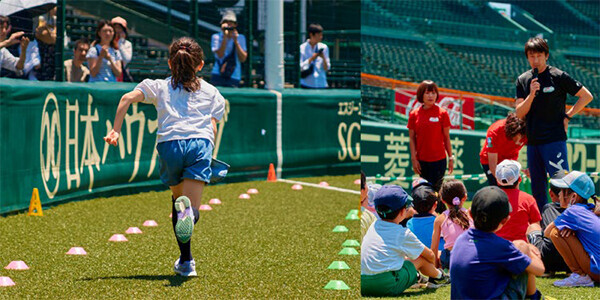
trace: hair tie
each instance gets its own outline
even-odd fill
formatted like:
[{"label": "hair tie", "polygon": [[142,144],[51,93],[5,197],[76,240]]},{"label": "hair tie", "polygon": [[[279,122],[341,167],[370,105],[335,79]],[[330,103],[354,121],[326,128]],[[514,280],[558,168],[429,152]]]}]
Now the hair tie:
[{"label": "hair tie", "polygon": [[189,50],[188,46],[181,46],[179,50],[182,50],[189,51]]},{"label": "hair tie", "polygon": [[456,206],[460,205],[460,201],[461,202],[459,198],[458,197],[454,197],[452,201],[452,204]]}]

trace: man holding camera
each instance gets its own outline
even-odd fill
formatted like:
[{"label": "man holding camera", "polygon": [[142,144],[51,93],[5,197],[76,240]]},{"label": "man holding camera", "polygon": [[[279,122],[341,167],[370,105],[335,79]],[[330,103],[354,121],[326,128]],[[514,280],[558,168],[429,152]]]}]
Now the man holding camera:
[{"label": "man holding camera", "polygon": [[237,19],[234,11],[227,11],[223,16],[221,22],[221,32],[213,34],[211,44],[212,51],[215,55],[215,61],[211,76],[211,83],[216,86],[235,87],[239,87],[241,78],[241,63],[246,62],[247,56],[246,39],[244,35],[238,33],[237,28]]},{"label": "man holding camera", "polygon": [[[24,36],[24,32],[14,32],[7,40],[7,36],[11,30],[10,19],[4,16],[0,16],[0,69],[4,68],[14,72],[19,76],[23,76],[23,70],[26,57],[26,50],[29,43],[29,38]],[[13,56],[6,48],[20,42],[21,53],[18,59]]]},{"label": "man holding camera", "polygon": [[323,29],[321,25],[317,24],[311,24],[308,28],[309,39],[307,41],[300,45],[300,58],[301,78],[300,83],[302,88],[327,88],[328,86],[326,78],[326,72],[331,68],[328,46],[321,42],[323,39]]}]

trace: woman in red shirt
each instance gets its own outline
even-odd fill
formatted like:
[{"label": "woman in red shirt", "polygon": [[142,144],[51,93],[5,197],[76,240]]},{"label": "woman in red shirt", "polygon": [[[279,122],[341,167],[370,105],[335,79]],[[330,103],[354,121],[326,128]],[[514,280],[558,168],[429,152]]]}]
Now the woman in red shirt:
[{"label": "woman in red shirt", "polygon": [[485,142],[480,154],[480,161],[483,169],[487,177],[489,186],[498,186],[495,176],[496,166],[506,159],[517,160],[519,152],[523,146],[527,143],[526,132],[526,125],[525,121],[517,117],[515,113],[509,113],[506,119],[499,120],[492,124],[487,131]]},{"label": "woman in red shirt", "polygon": [[409,115],[408,125],[410,141],[410,148],[413,171],[432,184],[435,190],[439,191],[446,171],[446,154],[448,154],[448,170],[450,175],[453,171],[454,163],[449,135],[449,131],[451,124],[447,111],[436,104],[439,98],[438,87],[433,81],[425,80],[418,86],[417,93],[417,101],[422,105],[411,111]]}]

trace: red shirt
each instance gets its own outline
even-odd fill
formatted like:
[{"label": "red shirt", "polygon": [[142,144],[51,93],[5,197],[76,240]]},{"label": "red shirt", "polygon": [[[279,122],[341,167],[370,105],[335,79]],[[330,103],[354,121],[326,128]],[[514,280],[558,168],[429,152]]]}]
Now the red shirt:
[{"label": "red shirt", "polygon": [[501,119],[492,124],[487,131],[485,142],[480,154],[480,163],[484,165],[489,165],[488,157],[488,153],[497,153],[498,157],[498,164],[506,159],[517,160],[519,152],[523,146],[527,143],[527,139],[525,137],[520,140],[520,144],[515,143],[513,140],[506,137],[505,129],[506,119]]},{"label": "red shirt", "polygon": [[445,144],[444,142],[443,129],[451,126],[449,116],[446,110],[436,105],[428,109],[423,109],[423,106],[413,110],[410,113],[407,128],[415,131],[417,158],[419,161],[432,162],[438,161],[446,158]]},{"label": "red shirt", "polygon": [[510,217],[506,224],[499,230],[495,234],[510,241],[519,240],[527,241],[526,234],[527,229],[530,224],[541,221],[541,216],[536,201],[534,197],[518,189],[502,189],[508,196],[513,211],[509,215]]}]

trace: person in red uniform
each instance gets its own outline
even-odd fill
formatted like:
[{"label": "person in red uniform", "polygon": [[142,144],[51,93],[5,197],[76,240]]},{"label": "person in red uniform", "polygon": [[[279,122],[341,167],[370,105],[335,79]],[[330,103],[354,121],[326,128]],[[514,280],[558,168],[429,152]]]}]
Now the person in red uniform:
[{"label": "person in red uniform", "polygon": [[421,106],[415,109],[410,112],[407,126],[409,130],[411,159],[413,171],[432,184],[435,190],[438,192],[442,184],[447,165],[446,159],[448,154],[448,170],[450,175],[453,171],[454,163],[450,141],[449,132],[451,124],[447,111],[436,104],[439,98],[438,87],[433,81],[425,80],[418,87],[416,97]]},{"label": "person in red uniform", "polygon": [[517,160],[519,152],[523,146],[527,143],[526,132],[526,125],[525,121],[517,117],[515,113],[509,113],[506,119],[499,120],[492,124],[487,131],[485,142],[480,153],[480,160],[483,170],[487,177],[489,186],[498,186],[495,175],[497,165],[506,159]]}]

